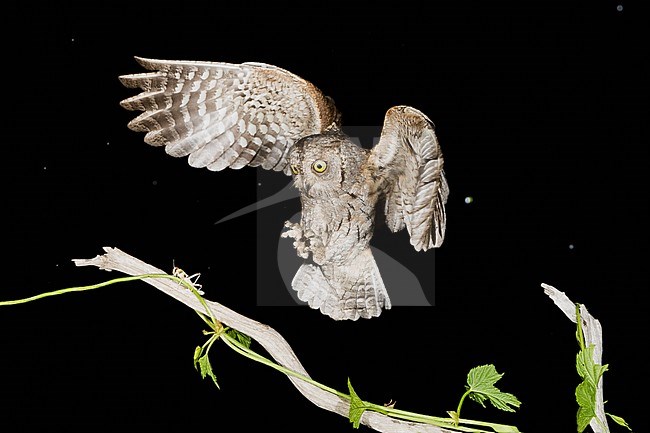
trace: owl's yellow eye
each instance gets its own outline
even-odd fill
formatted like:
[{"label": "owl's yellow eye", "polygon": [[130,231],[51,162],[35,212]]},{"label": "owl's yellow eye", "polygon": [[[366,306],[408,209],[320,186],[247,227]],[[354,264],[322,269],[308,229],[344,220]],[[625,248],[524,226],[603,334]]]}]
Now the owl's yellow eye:
[{"label": "owl's yellow eye", "polygon": [[290,166],[291,172],[295,175],[301,174],[300,173],[300,169],[298,165],[292,164]]},{"label": "owl's yellow eye", "polygon": [[312,167],[313,171],[320,174],[321,173],[325,172],[327,168],[327,162],[323,160],[315,160],[317,161],[313,162]]}]

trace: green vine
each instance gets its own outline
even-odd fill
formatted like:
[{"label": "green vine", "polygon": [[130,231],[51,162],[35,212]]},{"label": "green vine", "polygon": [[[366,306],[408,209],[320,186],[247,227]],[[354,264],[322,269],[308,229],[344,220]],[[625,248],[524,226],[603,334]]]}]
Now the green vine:
[{"label": "green vine", "polygon": [[[195,311],[210,329],[202,332],[210,337],[205,343],[194,350],[194,365],[203,378],[210,377],[216,386],[220,388],[209,360],[209,353],[214,343],[218,340],[224,341],[225,345],[237,353],[274,369],[288,376],[294,377],[335,395],[350,402],[350,421],[354,427],[358,427],[364,411],[376,412],[397,419],[434,425],[461,432],[486,433],[494,432],[501,433],[518,433],[518,429],[512,426],[460,418],[460,409],[467,396],[483,405],[483,401],[487,399],[496,407],[503,410],[513,411],[508,405],[519,406],[519,401],[510,394],[502,393],[493,387],[493,383],[501,377],[491,365],[474,368],[468,376],[468,391],[463,395],[456,411],[449,412],[450,417],[438,417],[397,409],[389,405],[380,405],[361,400],[352,387],[348,378],[348,393],[342,392],[318,382],[307,376],[282,366],[252,350],[250,337],[232,328],[225,326],[216,319],[202,296],[192,282],[180,268],[176,275],[162,274],[148,274],[118,278],[93,285],[61,289],[18,300],[0,301],[0,306],[18,305],[54,296],[75,292],[87,291],[115,284],[152,278],[159,279],[170,279],[190,290],[203,306],[205,312]],[[498,404],[505,394],[507,402],[505,406]],[[477,372],[488,372],[487,376],[480,378]],[[491,429],[486,430],[474,426]]]}]

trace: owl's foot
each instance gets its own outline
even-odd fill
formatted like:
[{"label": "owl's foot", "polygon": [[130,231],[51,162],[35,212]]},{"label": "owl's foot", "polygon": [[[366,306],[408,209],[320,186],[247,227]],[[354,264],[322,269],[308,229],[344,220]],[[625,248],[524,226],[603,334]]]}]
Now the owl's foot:
[{"label": "owl's foot", "polygon": [[310,249],[306,242],[301,240],[293,242],[293,245],[297,252],[298,256],[306,260],[309,256]]},{"label": "owl's foot", "polygon": [[302,239],[304,236],[303,231],[301,225],[297,223],[293,223],[287,220],[284,225],[288,230],[282,233],[281,236],[283,239],[289,237],[298,240]]},{"label": "owl's foot", "polygon": [[291,238],[295,239],[293,245],[297,252],[297,255],[302,258],[307,259],[310,251],[309,242],[304,236],[303,230],[300,224],[294,223],[289,222],[291,221],[285,221],[285,227],[289,229],[281,234],[281,238]]},{"label": "owl's foot", "polygon": [[327,260],[326,259],[326,250],[323,244],[319,240],[318,238],[312,238],[310,245],[309,250],[312,254],[312,259],[316,264],[320,265],[324,264]]},{"label": "owl's foot", "polygon": [[323,265],[327,260],[327,250],[320,237],[315,234],[309,227],[304,231],[303,236],[304,236],[302,240],[305,245],[303,249],[305,252],[305,256],[300,257],[307,258],[306,253],[311,253],[311,258],[313,262],[319,265]]}]

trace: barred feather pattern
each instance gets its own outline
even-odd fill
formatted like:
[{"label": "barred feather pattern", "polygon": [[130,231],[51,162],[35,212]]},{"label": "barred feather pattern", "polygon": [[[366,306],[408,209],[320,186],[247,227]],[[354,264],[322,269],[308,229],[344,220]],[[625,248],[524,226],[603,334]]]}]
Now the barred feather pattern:
[{"label": "barred feather pattern", "polygon": [[120,102],[123,109],[144,111],[127,125],[131,130],[146,133],[144,141],[153,146],[165,146],[166,153],[175,157],[188,156],[188,163],[194,167],[205,167],[210,170],[219,171],[228,167],[236,169],[250,166],[289,173],[286,160],[287,153],[295,141],[304,136],[322,132],[340,120],[334,104],[310,83],[283,69],[259,63],[234,64],[210,62],[170,61],[135,58],[144,68],[154,72],[120,76],[120,80],[127,88],[140,88],[142,92]]},{"label": "barred feather pattern", "polygon": [[406,227],[410,237],[410,242],[417,251],[440,247],[444,239],[446,227],[446,216],[445,205],[448,199],[449,189],[444,173],[442,153],[435,132],[433,123],[421,112],[411,107],[397,106],[387,111],[380,140],[372,150],[369,160],[369,169],[378,189],[385,191],[385,212],[387,225],[391,231],[396,232]]},{"label": "barred feather pattern", "polygon": [[383,309],[390,309],[391,305],[389,297],[370,248],[366,248],[351,261],[344,266],[329,264],[320,266],[313,263],[306,263],[302,265],[294,278],[292,285],[300,300],[307,302],[311,308],[317,309],[336,320],[356,320],[360,318],[366,319],[379,316]]}]

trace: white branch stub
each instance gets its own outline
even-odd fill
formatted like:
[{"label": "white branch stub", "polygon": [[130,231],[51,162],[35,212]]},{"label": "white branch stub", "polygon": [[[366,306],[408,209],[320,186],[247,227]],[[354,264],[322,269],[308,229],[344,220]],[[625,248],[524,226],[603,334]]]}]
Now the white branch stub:
[{"label": "white branch stub", "polygon": [[[602,365],[602,329],[599,321],[592,316],[587,310],[585,306],[581,304],[580,307],[581,325],[584,336],[586,348],[594,344],[593,359],[596,364]],[[548,295],[553,301],[572,322],[577,323],[576,308],[576,304],[569,299],[565,293],[547,284],[542,283],[541,285],[544,289],[544,293]],[[604,408],[603,389],[603,381],[602,377],[598,383],[596,393],[596,416],[591,420],[590,425],[594,433],[609,433],[609,429]]]}]

